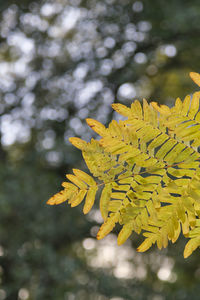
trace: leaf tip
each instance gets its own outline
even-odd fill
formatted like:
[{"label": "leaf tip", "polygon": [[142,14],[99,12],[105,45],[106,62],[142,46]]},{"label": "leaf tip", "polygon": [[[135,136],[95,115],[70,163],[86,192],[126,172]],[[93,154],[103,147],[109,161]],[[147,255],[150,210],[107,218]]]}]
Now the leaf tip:
[{"label": "leaf tip", "polygon": [[49,205],[54,205],[54,203],[52,203],[51,198],[50,199],[49,198],[47,202],[46,200],[46,204]]},{"label": "leaf tip", "polygon": [[91,118],[87,118],[86,121],[89,127],[101,136],[104,136],[106,133],[106,129],[104,125],[100,122],[96,120]]},{"label": "leaf tip", "polygon": [[70,139],[69,137],[69,141],[72,145],[81,150],[84,150],[86,148],[87,142],[79,138],[75,137],[71,137]]},{"label": "leaf tip", "polygon": [[200,86],[200,74],[195,72],[190,72],[189,74],[192,80],[199,86]]}]

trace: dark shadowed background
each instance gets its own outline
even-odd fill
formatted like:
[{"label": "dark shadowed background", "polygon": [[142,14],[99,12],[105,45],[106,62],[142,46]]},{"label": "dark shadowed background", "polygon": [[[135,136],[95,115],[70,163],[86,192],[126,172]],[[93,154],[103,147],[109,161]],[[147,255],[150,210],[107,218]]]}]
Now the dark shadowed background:
[{"label": "dark shadowed background", "polygon": [[81,155],[67,140],[72,136],[77,136],[89,141],[93,133],[83,120],[87,117],[94,118],[106,124],[113,118],[119,118],[109,106],[114,102],[120,102],[128,106],[136,97],[140,100],[144,97],[150,100],[171,105],[177,96],[182,97],[198,89],[187,76],[190,71],[200,72],[200,0],[155,0],[151,1],[111,0],[70,0],[38,1],[23,0],[19,1],[0,0],[0,208],[0,300],[135,300],[200,299],[200,249],[185,261],[182,256],[185,241],[180,238],[178,242],[164,250],[159,251],[154,248],[145,253],[137,253],[136,249],[142,239],[135,234],[123,246],[117,247],[115,233],[111,234],[102,241],[96,241],[95,236],[102,220],[98,208],[98,203],[88,216],[82,215],[82,206],[72,209],[65,203],[56,207],[50,207],[45,204],[48,198],[59,190],[61,183],[74,166],[86,170]]}]

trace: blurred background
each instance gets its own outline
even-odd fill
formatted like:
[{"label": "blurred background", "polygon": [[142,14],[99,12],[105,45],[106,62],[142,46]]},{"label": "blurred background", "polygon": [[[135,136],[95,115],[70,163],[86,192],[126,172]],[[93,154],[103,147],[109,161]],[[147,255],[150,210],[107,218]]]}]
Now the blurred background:
[{"label": "blurred background", "polygon": [[198,89],[188,76],[189,71],[200,72],[200,0],[156,0],[152,1],[110,0],[48,0],[40,1],[24,0],[18,1],[0,0],[0,202],[0,300],[132,300],[199,299],[200,291],[200,250],[184,261],[182,254],[186,241],[180,238],[177,243],[161,251],[153,248],[146,253],[137,253],[136,248],[143,239],[135,234],[122,246],[117,247],[115,231],[102,241],[96,241],[95,236],[102,221],[98,208],[98,202],[90,214],[84,217],[81,206],[73,209],[65,203],[56,207],[50,207],[45,204],[48,198],[59,190],[66,173],[70,173],[73,166],[86,170],[80,153],[67,141],[70,136],[77,136],[89,141],[93,133],[83,120],[87,117],[94,118],[106,124],[118,117],[112,110],[110,105],[114,102],[120,102],[128,106],[136,97],[140,100],[144,97],[151,101],[172,105],[177,96],[182,97]]}]

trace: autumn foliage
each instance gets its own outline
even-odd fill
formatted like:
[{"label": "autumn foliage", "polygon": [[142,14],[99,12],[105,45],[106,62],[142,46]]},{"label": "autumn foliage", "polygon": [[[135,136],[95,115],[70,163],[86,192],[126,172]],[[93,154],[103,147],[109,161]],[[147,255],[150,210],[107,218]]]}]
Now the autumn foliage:
[{"label": "autumn foliage", "polygon": [[[145,238],[143,243],[138,247],[138,251],[143,252],[150,248],[155,242],[159,249],[167,247],[169,241],[176,242],[181,232],[188,240],[184,252],[184,258],[188,257],[200,244],[200,155],[199,151],[200,143],[200,109],[199,104],[200,92],[196,92],[191,96],[186,96],[184,100],[176,99],[175,105],[171,108],[165,105],[159,106],[155,101],[148,104],[145,99],[142,104],[136,99],[129,108],[121,104],[113,104],[112,108],[127,119],[117,122],[113,120],[107,128],[98,121],[91,119],[86,120],[88,124],[101,138],[97,140],[93,139],[88,143],[76,137],[70,138],[70,142],[81,151],[87,166],[92,176],[78,169],[73,169],[73,174],[66,175],[68,181],[61,183],[64,189],[49,199],[47,203],[51,205],[59,204],[66,201],[73,207],[77,206],[85,199],[83,210],[84,214],[88,213],[93,206],[97,191],[101,190],[99,205],[104,222],[98,232],[97,239],[101,239],[111,232],[117,222],[123,227],[118,236],[118,245],[123,244],[133,232],[142,233]],[[189,74],[196,84],[200,86],[200,75],[193,72]]]}]

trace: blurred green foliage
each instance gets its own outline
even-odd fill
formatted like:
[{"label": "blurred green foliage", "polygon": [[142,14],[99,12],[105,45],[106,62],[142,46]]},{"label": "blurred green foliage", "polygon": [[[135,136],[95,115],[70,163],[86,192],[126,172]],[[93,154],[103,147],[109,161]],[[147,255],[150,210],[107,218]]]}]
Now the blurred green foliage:
[{"label": "blurred green foliage", "polygon": [[84,168],[80,154],[68,143],[68,137],[76,135],[88,140],[92,134],[85,124],[84,119],[89,116],[107,124],[114,116],[109,104],[117,100],[127,105],[137,96],[170,104],[177,95],[184,96],[196,88],[188,76],[189,71],[199,72],[200,66],[199,56],[200,40],[200,1],[174,0],[167,1],[95,0],[16,1],[8,0],[0,2],[0,179],[0,300],[27,300],[65,299],[69,300],[146,299],[150,300],[179,299],[199,299],[200,288],[199,281],[200,267],[198,250],[188,261],[182,258],[183,243],[181,239],[175,247],[160,252],[153,250],[143,254],[136,253],[135,248],[139,243],[138,236],[133,236],[131,242],[117,248],[114,234],[104,241],[96,242],[95,236],[99,222],[98,207],[86,218],[81,215],[81,208],[70,209],[64,204],[57,207],[47,207],[46,200],[56,192],[62,179],[74,167]]}]

